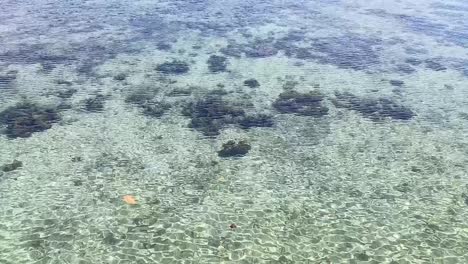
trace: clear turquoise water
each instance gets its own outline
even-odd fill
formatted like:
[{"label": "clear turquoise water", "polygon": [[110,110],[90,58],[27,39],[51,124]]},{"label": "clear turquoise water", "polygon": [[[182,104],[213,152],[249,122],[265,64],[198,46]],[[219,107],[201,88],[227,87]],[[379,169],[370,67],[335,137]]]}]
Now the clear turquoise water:
[{"label": "clear turquoise water", "polygon": [[463,1],[399,1],[394,3],[359,1],[166,1],[5,1],[0,12],[0,263],[416,263],[468,263],[468,91],[468,4]]}]

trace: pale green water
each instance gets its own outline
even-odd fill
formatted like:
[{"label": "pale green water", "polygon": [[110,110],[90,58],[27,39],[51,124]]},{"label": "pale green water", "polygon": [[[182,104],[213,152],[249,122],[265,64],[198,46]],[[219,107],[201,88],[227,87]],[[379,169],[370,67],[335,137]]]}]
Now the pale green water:
[{"label": "pale green water", "polygon": [[427,263],[468,263],[468,4],[463,1],[400,1],[395,3],[359,1],[128,1],[7,1],[1,3],[0,16],[0,263]]}]

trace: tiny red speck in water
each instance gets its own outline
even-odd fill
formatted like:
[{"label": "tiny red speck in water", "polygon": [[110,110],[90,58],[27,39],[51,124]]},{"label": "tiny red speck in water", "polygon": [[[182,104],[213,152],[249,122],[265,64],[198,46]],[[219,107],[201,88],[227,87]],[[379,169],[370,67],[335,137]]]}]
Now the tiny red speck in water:
[{"label": "tiny red speck in water", "polygon": [[237,227],[237,225],[233,223],[233,225],[232,223],[229,227],[232,229],[238,228]]}]

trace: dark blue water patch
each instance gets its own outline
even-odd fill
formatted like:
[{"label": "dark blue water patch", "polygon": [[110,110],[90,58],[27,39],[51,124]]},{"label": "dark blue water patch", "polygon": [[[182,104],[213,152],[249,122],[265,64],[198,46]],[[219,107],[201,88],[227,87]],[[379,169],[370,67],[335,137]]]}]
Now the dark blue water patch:
[{"label": "dark blue water patch", "polygon": [[126,42],[132,42],[147,41],[155,43],[157,49],[165,51],[169,51],[172,45],[176,43],[181,35],[188,30],[191,31],[197,30],[197,27],[202,29],[202,26],[190,22],[180,21],[175,21],[167,22],[163,17],[152,14],[152,15],[133,17],[128,20],[128,24],[132,30],[133,37]]},{"label": "dark blue water patch", "polygon": [[235,25],[227,23],[221,23],[213,21],[214,22],[202,22],[196,21],[198,22],[183,22],[183,23],[187,29],[199,31],[202,35],[207,36],[224,36],[229,32],[235,31],[237,29],[237,25]]},{"label": "dark blue water patch", "polygon": [[68,64],[76,60],[76,57],[72,55],[64,55],[55,53],[55,54],[47,50],[47,45],[42,45],[36,44],[30,45],[22,43],[18,46],[21,48],[8,50],[0,54],[0,58],[4,63],[11,64],[41,64],[45,70],[49,70],[53,69],[56,65],[61,64]]},{"label": "dark blue water patch", "polygon": [[445,40],[446,40],[454,44],[465,47],[468,47],[468,32],[467,27],[468,29],[468,23],[465,28],[459,27],[455,28],[452,30],[447,31],[445,37],[444,35]]},{"label": "dark blue water patch", "polygon": [[431,7],[435,9],[446,10],[461,12],[468,12],[468,5],[462,4],[448,4],[440,2],[435,3],[431,4]]},{"label": "dark blue water patch", "polygon": [[454,23],[450,25],[445,24],[438,22],[432,22],[429,18],[413,16],[409,15],[388,13],[388,12],[382,9],[367,9],[366,13],[391,20],[396,19],[400,21],[410,29],[411,31],[429,36],[438,38],[439,39],[453,44],[461,46],[466,47],[468,46],[468,26],[464,22],[462,26],[454,26],[453,24],[461,24],[459,23]]},{"label": "dark blue water patch", "polygon": [[416,69],[412,67],[412,66],[408,64],[401,63],[394,66],[396,67],[393,69],[397,72],[404,74],[411,74],[417,71],[416,70]]},{"label": "dark blue water patch", "polygon": [[156,48],[159,50],[164,51],[170,51],[172,49],[172,45],[166,42],[159,42],[156,44]]},{"label": "dark blue water patch", "polygon": [[430,52],[426,49],[421,47],[406,47],[405,50],[406,53],[412,55],[427,54]]},{"label": "dark blue water patch", "polygon": [[441,63],[439,59],[435,58],[433,59],[426,59],[425,62],[425,67],[432,70],[437,71],[442,71],[447,69],[447,67],[446,67]]},{"label": "dark blue water patch", "polygon": [[91,74],[97,66],[105,62],[106,60],[114,58],[117,54],[126,53],[134,53],[139,50],[125,43],[109,42],[108,43],[97,40],[89,39],[80,43],[72,43],[60,50],[56,49],[50,51],[49,45],[43,44],[44,45],[33,44],[35,45],[20,44],[22,48],[16,49],[12,49],[0,54],[0,60],[7,64],[40,64],[45,72],[49,72],[60,65],[70,66],[74,66],[80,74]]},{"label": "dark blue water patch", "polygon": [[256,58],[262,58],[269,57],[273,56],[277,54],[279,50],[275,47],[273,42],[269,39],[260,39],[255,41],[244,47],[244,52],[247,57]]},{"label": "dark blue water patch", "polygon": [[447,25],[439,23],[432,22],[425,18],[406,15],[396,15],[396,17],[400,19],[402,21],[411,29],[416,32],[419,32],[427,35],[436,36],[442,36],[444,35],[447,28]]},{"label": "dark blue water patch", "polygon": [[242,56],[243,52],[244,49],[242,45],[239,44],[234,41],[230,41],[230,42],[227,46],[220,49],[220,52],[225,55],[227,56],[239,58]]},{"label": "dark blue water patch", "polygon": [[452,67],[457,71],[458,71],[465,76],[467,76],[468,78],[468,61],[467,59],[463,60],[457,59],[453,59],[451,66]]},{"label": "dark blue water patch", "polygon": [[313,39],[311,46],[313,51],[318,53],[318,59],[320,63],[331,64],[341,68],[359,70],[364,70],[371,69],[378,66],[381,61],[378,52],[381,48],[382,40],[378,38],[369,37],[360,35],[351,34],[349,35],[345,35],[338,37],[330,37],[318,39]]},{"label": "dark blue water patch", "polygon": [[384,18],[391,16],[392,15],[385,10],[383,9],[365,9],[365,14],[368,14]]},{"label": "dark blue water patch", "polygon": [[407,63],[414,66],[417,66],[423,63],[424,62],[420,59],[416,58],[407,58],[405,61],[405,63]]},{"label": "dark blue water patch", "polygon": [[437,23],[433,22],[426,18],[412,16],[406,15],[396,15],[396,17],[404,22],[412,31],[423,34],[429,36],[436,37],[453,44],[466,47],[468,44],[468,30],[464,27],[459,27],[451,28],[447,25],[441,23]]},{"label": "dark blue water patch", "polygon": [[220,52],[227,56],[236,57],[241,57],[243,54],[248,57],[253,58],[263,58],[270,57],[276,55],[279,51],[274,42],[274,38],[268,38],[264,39],[255,39],[249,42],[250,43],[240,44],[233,40],[231,40],[227,46],[220,49]]},{"label": "dark blue water patch", "polygon": [[440,71],[447,70],[449,65],[449,60],[446,58],[439,58],[441,57],[433,58],[429,58],[423,59],[411,57],[404,60],[404,63],[400,63],[395,65],[395,71],[400,72],[398,73],[409,74],[413,73],[417,70],[416,69],[415,67],[422,67],[435,71]]}]

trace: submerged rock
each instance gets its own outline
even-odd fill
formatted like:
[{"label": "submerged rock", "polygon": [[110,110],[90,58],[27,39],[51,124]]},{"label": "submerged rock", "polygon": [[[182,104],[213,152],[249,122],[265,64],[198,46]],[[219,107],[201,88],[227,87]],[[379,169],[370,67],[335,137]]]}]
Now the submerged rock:
[{"label": "submerged rock", "polygon": [[183,74],[188,72],[189,70],[189,65],[185,62],[177,60],[171,60],[173,61],[163,63],[158,65],[156,68],[157,71],[162,73],[165,74]]},{"label": "submerged rock", "polygon": [[15,106],[6,109],[0,113],[0,123],[6,125],[6,128],[4,132],[9,138],[25,138],[31,136],[35,132],[39,132],[44,131],[52,127],[52,124],[57,122],[60,120],[60,116],[55,108],[42,107],[32,103],[26,102],[24,103],[20,103]]},{"label": "submerged rock", "polygon": [[218,156],[223,157],[240,157],[244,156],[250,151],[251,147],[247,142],[242,140],[238,142],[237,142],[233,140],[229,140],[228,142],[223,144],[222,149],[218,152]]},{"label": "submerged rock", "polygon": [[127,74],[123,73],[120,73],[113,77],[113,79],[117,81],[122,81],[126,79],[127,78]]},{"label": "submerged rock", "polygon": [[300,115],[309,116],[320,117],[328,114],[328,108],[321,105],[321,101],[322,101],[324,97],[321,93],[317,91],[313,91],[308,93],[300,93],[296,91],[288,91],[280,94],[277,100],[273,104],[274,108],[281,113],[292,113]]}]

